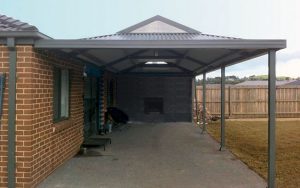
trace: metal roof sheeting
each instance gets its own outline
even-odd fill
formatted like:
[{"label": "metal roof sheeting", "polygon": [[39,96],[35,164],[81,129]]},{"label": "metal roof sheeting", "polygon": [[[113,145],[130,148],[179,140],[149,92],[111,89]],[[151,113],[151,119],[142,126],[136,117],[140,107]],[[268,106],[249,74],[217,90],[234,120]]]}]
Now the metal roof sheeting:
[{"label": "metal roof sheeting", "polygon": [[24,22],[22,22],[18,20],[0,14],[0,32],[3,31],[38,31],[38,29],[36,27]]},{"label": "metal roof sheeting", "polygon": [[109,35],[99,36],[84,39],[91,40],[130,40],[128,41],[138,40],[155,41],[160,40],[164,41],[165,40],[181,41],[186,40],[214,40],[239,39],[237,38],[221,36],[216,35],[204,34],[196,30],[173,21],[158,15],[153,17],[134,25],[127,28],[114,34]]},{"label": "metal roof sheeting", "polygon": [[85,39],[90,40],[215,40],[234,39],[239,39],[237,38],[229,37],[213,35],[200,33],[128,33],[124,34],[120,33],[121,34],[116,34],[100,36],[93,37],[89,38],[85,38]]}]

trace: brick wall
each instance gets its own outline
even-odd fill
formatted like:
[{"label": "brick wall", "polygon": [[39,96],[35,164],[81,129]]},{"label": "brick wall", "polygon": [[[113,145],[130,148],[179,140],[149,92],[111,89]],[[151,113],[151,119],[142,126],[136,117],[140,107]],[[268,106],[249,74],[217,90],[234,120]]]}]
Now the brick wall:
[{"label": "brick wall", "polygon": [[[0,123],[0,187],[7,187],[7,183],[6,185],[7,179],[7,140],[8,140],[7,136],[8,108],[8,86],[7,81],[6,81],[3,104],[3,114]],[[0,46],[0,71],[1,73],[5,73],[7,74],[9,70],[8,65],[8,49],[4,46]]]},{"label": "brick wall", "polygon": [[[78,63],[58,60],[60,58],[50,57],[47,54],[33,53],[32,70],[33,76],[32,81],[34,88],[32,105],[33,103],[33,126],[32,133],[33,137],[32,144],[33,149],[32,152],[33,158],[32,165],[33,169],[32,174],[34,186],[47,176],[61,164],[76,154],[83,140],[83,81],[82,77],[83,73],[83,65]],[[53,74],[53,65],[54,65],[69,69],[71,77],[70,81],[71,85],[70,92],[70,119],[56,124],[53,124]]]},{"label": "brick wall", "polygon": [[[75,62],[68,61],[47,53],[35,50],[30,46],[17,46],[17,75],[16,122],[16,187],[34,187],[46,177],[61,164],[76,154],[83,139],[83,100],[82,96],[83,92],[83,84],[82,75],[83,65]],[[70,119],[53,125],[53,66],[57,66],[69,69],[71,74],[70,79]],[[4,110],[3,125],[1,128],[1,173],[1,187],[5,187],[7,180],[6,170],[7,160],[7,101]],[[0,65],[7,67],[7,63],[1,63]]]}]

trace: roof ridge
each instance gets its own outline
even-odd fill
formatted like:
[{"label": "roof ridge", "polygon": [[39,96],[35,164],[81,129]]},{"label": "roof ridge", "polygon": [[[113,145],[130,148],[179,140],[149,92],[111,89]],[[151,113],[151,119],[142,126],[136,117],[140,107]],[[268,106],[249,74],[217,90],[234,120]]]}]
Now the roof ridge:
[{"label": "roof ridge", "polygon": [[177,28],[184,31],[188,33],[201,33],[201,32],[174,21],[166,18],[159,15],[157,15],[150,18],[133,25],[122,30],[116,33],[118,34],[125,33],[129,33],[137,29],[142,27],[155,21],[160,21],[167,24]]}]

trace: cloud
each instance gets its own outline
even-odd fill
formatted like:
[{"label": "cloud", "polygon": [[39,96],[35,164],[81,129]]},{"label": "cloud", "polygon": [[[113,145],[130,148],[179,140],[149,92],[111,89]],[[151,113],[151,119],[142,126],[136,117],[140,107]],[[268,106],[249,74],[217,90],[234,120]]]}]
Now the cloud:
[{"label": "cloud", "polygon": [[292,58],[291,60],[282,62],[278,62],[277,67],[277,68],[276,72],[277,76],[286,76],[295,78],[300,77],[300,57],[298,58]]},{"label": "cloud", "polygon": [[[268,74],[267,67],[267,60],[266,56],[261,56],[263,57],[254,58],[254,59],[239,63],[239,64],[234,65],[227,67],[226,66],[226,70],[225,74],[228,76],[232,76],[231,75],[237,76],[241,78],[246,76],[257,75]],[[216,70],[216,71],[208,73],[207,76],[208,77],[213,78],[211,77],[216,77],[221,75],[220,70]]]},{"label": "cloud", "polygon": [[290,51],[287,49],[280,51],[277,53],[277,61],[280,62],[286,62],[297,59],[300,59],[300,50],[295,51],[293,50],[294,51]]},{"label": "cloud", "polygon": [[293,77],[295,78],[300,77],[300,50],[292,50],[284,49],[286,50],[279,51],[277,57],[277,68],[276,73],[277,71],[277,76],[286,76]]},{"label": "cloud", "polygon": [[[277,63],[276,72],[277,76],[285,76],[295,78],[300,77],[300,51],[298,50],[290,50],[284,49],[286,50],[279,51],[277,54]],[[237,76],[241,78],[247,76],[247,77],[253,75],[264,75],[268,74],[268,60],[267,56],[263,56],[251,60],[234,65],[226,68],[226,73],[224,74],[228,75],[226,76],[233,75]],[[207,74],[207,77],[215,77],[220,76],[220,70],[218,70]]]}]

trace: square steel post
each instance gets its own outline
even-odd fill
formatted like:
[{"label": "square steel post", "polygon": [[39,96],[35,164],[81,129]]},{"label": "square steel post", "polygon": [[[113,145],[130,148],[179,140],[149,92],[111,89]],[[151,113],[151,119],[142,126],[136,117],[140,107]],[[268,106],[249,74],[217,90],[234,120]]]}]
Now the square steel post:
[{"label": "square steel post", "polygon": [[15,176],[16,168],[16,160],[15,153],[16,145],[15,141],[16,139],[16,129],[15,125],[16,119],[16,75],[17,57],[17,53],[15,45],[15,39],[13,38],[8,38],[7,41],[7,45],[9,49],[9,70],[8,89],[9,93],[8,98],[8,105],[9,103],[8,112],[8,162],[7,167],[8,175],[7,173],[8,179],[8,188],[14,188],[15,186],[16,180]]},{"label": "square steel post", "polygon": [[194,108],[195,110],[196,120],[196,124],[197,124],[199,120],[198,117],[198,112],[197,101],[197,97],[196,84],[197,86],[196,79],[196,75],[192,80],[192,98],[191,103],[192,101],[191,109],[192,107],[191,111],[192,109],[192,123],[194,120]]},{"label": "square steel post", "polygon": [[274,50],[269,50],[268,55],[268,74],[269,72],[268,81],[268,188],[275,188],[276,186],[276,170],[275,166],[276,160],[275,162],[276,150],[275,137],[276,115],[276,51]]},{"label": "square steel post", "polygon": [[202,133],[206,132],[206,118],[205,120],[206,116],[206,73],[203,73],[203,81],[202,96],[202,108],[203,106],[202,110],[203,126]]},{"label": "square steel post", "polygon": [[223,67],[225,66],[221,67],[221,137],[220,150],[221,152],[224,148],[225,150],[225,67]]}]

